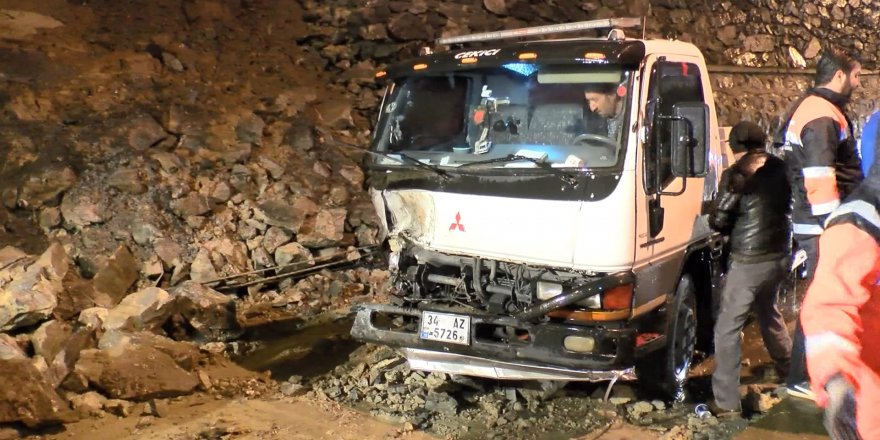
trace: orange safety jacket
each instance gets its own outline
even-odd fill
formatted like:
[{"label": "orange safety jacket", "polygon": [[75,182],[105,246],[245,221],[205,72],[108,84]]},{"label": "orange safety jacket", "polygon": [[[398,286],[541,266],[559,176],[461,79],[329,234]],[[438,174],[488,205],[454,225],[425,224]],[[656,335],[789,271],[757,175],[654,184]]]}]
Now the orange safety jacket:
[{"label": "orange safety jacket", "polygon": [[824,88],[812,89],[797,105],[785,125],[783,149],[785,160],[789,167],[794,203],[792,216],[794,233],[801,235],[818,235],[822,233],[824,220],[855,188],[863,179],[860,159],[849,120],[841,109],[847,100],[845,96]]},{"label": "orange safety jacket", "polygon": [[880,189],[862,186],[830,215],[826,223],[826,229],[819,240],[819,258],[814,280],[808,289],[800,316],[806,340],[807,364],[813,390],[816,394],[818,405],[825,407],[828,398],[823,388],[829,378],[838,372],[854,386],[857,405],[857,428],[863,439],[880,439],[880,332],[880,218]]}]

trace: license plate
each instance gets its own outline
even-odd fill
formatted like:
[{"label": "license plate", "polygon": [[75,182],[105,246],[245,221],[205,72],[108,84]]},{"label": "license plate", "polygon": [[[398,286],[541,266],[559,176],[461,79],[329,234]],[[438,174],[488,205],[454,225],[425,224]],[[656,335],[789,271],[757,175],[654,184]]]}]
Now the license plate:
[{"label": "license plate", "polygon": [[440,341],[464,345],[469,345],[470,341],[469,335],[470,329],[470,317],[458,315],[432,312],[426,311],[422,313],[420,339]]}]

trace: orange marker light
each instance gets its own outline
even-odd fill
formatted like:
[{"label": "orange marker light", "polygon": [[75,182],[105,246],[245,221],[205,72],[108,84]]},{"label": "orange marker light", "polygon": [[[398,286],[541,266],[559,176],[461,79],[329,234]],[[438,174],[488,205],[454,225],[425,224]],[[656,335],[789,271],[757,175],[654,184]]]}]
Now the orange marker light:
[{"label": "orange marker light", "polygon": [[591,60],[605,60],[606,56],[602,53],[592,52],[588,52],[584,54],[584,59]]},{"label": "orange marker light", "polygon": [[537,53],[531,52],[525,52],[527,53],[522,53],[517,56],[521,60],[532,60],[537,58]]},{"label": "orange marker light", "polygon": [[385,76],[386,76],[387,72],[385,71],[377,71],[375,75],[376,78],[381,78]]},{"label": "orange marker light", "polygon": [[463,64],[472,64],[477,62],[479,60],[475,57],[467,57],[469,58],[464,58],[459,61]]},{"label": "orange marker light", "polygon": [[428,66],[428,65],[424,63],[420,63],[413,66],[413,69],[416,70],[423,70],[427,68]]}]

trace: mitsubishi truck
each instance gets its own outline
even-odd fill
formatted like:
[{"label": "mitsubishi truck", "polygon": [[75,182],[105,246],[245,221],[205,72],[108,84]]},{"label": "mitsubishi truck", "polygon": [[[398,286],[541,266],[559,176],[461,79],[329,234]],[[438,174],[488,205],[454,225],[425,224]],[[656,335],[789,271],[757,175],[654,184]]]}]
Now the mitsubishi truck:
[{"label": "mitsubishi truck", "polygon": [[711,342],[713,291],[719,274],[722,239],[708,227],[706,218],[722,172],[732,158],[721,137],[705,60],[696,46],[687,42],[626,37],[623,29],[642,25],[639,18],[617,18],[442,38],[434,48],[424,48],[418,57],[375,73],[387,85],[365,164],[371,196],[388,242],[388,259],[393,285],[389,303],[357,305],[351,334],[358,340],[400,348],[413,369],[500,379],[579,381],[635,379],[649,391],[678,401],[698,344]]}]

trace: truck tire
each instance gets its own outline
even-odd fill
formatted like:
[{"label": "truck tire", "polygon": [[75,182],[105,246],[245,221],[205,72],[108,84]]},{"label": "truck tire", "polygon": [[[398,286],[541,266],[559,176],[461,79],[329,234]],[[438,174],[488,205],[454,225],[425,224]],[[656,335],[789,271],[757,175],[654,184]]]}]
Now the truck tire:
[{"label": "truck tire", "polygon": [[640,388],[652,396],[678,402],[685,400],[685,384],[692,361],[697,339],[697,315],[694,283],[690,275],[685,275],[680,279],[674,298],[670,299],[668,325],[666,330],[667,342],[665,347],[636,360],[635,366]]}]

